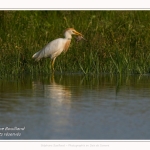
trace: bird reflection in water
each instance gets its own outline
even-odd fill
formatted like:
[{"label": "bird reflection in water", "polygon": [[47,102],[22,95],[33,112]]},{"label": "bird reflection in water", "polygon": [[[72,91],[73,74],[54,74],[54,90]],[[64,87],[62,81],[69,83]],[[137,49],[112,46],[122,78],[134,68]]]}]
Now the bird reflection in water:
[{"label": "bird reflection in water", "polygon": [[[34,93],[39,95],[40,93],[40,96],[44,96],[46,98],[50,98],[48,99],[55,100],[61,102],[69,102],[71,97],[71,92],[69,88],[64,85],[59,84],[55,82],[55,79],[53,74],[52,74],[49,80],[49,84],[47,81],[46,83],[42,82],[43,81],[39,79],[37,82],[32,82],[32,86],[34,91]],[[61,76],[60,79],[61,81]]]},{"label": "bird reflection in water", "polygon": [[[36,94],[35,97],[37,97],[42,104],[43,105],[38,106],[39,108],[43,110],[41,112],[42,118],[47,118],[47,124],[43,126],[50,126],[50,127],[53,132],[51,133],[50,137],[55,138],[55,135],[59,135],[62,134],[66,133],[68,130],[69,129],[65,127],[71,124],[71,101],[72,96],[71,91],[69,88],[64,85],[58,84],[55,81],[54,76],[51,76],[48,84],[48,82],[45,83],[40,81],[34,82],[32,83],[33,87],[34,94]],[[52,133],[56,133],[55,134],[54,136]]]}]

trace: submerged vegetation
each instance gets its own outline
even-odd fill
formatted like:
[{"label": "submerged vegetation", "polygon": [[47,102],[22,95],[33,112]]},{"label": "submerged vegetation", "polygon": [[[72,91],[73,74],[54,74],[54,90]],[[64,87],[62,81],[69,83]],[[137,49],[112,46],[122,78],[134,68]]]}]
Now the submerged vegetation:
[{"label": "submerged vegetation", "polygon": [[150,16],[150,11],[78,11],[26,11],[0,11],[0,75],[12,75],[26,73],[30,73],[34,74],[39,73],[50,73],[50,58],[43,59],[39,62],[35,62],[32,58],[32,55],[43,47],[52,40],[63,36],[63,32],[67,27],[72,27],[83,34],[87,41],[81,41],[77,42],[74,37],[67,53],[59,56],[55,64],[55,70],[58,72],[80,73],[81,72],[86,74],[91,73],[96,74],[103,73],[138,74],[150,73],[150,24],[149,20]]}]

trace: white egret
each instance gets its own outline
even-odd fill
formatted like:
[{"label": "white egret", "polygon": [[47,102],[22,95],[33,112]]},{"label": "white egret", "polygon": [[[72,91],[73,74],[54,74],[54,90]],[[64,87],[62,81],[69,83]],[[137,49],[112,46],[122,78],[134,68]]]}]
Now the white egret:
[{"label": "white egret", "polygon": [[72,35],[77,35],[81,38],[79,39],[84,39],[81,33],[77,32],[76,30],[72,28],[69,28],[65,30],[64,37],[66,38],[59,38],[54,40],[49,43],[42,49],[34,54],[32,57],[34,59],[37,61],[38,61],[42,58],[46,58],[47,57],[51,58],[52,61],[51,64],[52,69],[54,70],[54,64],[56,57],[60,55],[63,52],[67,52],[68,49],[72,38]]}]

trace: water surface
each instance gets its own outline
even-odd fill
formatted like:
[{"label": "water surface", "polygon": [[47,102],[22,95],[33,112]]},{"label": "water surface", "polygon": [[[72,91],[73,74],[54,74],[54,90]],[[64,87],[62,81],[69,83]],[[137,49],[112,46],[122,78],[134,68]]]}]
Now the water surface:
[{"label": "water surface", "polygon": [[105,75],[94,76],[72,75],[53,75],[42,75],[34,77],[29,75],[18,79],[0,79],[0,139],[46,139],[50,140],[54,139],[63,140],[86,139],[93,140],[95,139],[100,140],[104,139],[109,140],[122,140],[139,139],[141,140],[146,139],[150,139],[150,79],[149,75],[138,76],[130,75],[131,76]]}]

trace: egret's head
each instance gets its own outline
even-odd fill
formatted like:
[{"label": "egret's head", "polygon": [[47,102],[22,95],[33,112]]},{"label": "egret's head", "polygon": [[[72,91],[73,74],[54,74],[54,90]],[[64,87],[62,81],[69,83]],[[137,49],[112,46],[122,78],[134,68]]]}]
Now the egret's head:
[{"label": "egret's head", "polygon": [[65,30],[65,34],[64,34],[66,38],[71,39],[73,37],[70,35],[75,35],[83,37],[83,35],[75,30],[74,28],[69,28]]},{"label": "egret's head", "polygon": [[82,36],[82,34],[78,32],[73,28],[69,28],[64,31],[67,32],[71,34],[72,35],[78,35]]}]

